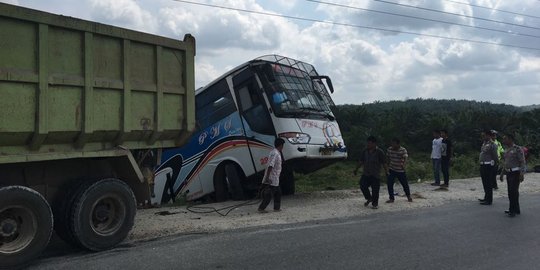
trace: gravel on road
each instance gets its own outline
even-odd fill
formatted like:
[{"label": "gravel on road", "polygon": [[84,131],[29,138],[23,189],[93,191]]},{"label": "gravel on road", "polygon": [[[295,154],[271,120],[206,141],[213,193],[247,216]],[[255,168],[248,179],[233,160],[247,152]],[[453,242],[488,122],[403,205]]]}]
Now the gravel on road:
[{"label": "gravel on road", "polygon": [[[372,209],[362,205],[365,201],[359,189],[351,190],[323,191],[317,192],[296,194],[282,198],[282,212],[272,212],[272,201],[267,209],[271,210],[267,213],[258,213],[256,200],[250,205],[241,206],[234,209],[225,217],[215,213],[202,214],[189,212],[186,206],[174,207],[164,207],[138,210],[135,225],[129,237],[129,241],[143,241],[168,236],[182,234],[207,233],[258,226],[274,224],[285,224],[344,217],[368,215],[381,212],[402,211],[409,211],[419,208],[434,207],[455,201],[469,201],[473,204],[478,204],[477,198],[482,198],[484,194],[480,178],[472,178],[468,179],[451,179],[449,189],[444,189],[432,186],[428,183],[410,183],[413,202],[408,202],[400,185],[396,184],[394,190],[399,193],[394,203],[384,203],[388,198],[386,186],[381,186],[379,204],[379,209]],[[527,173],[520,187],[520,193],[540,193],[540,173]],[[491,207],[497,207],[503,210],[508,209],[507,188],[506,182],[499,182],[499,189],[494,191],[494,203]],[[212,207],[217,209],[243,203],[239,201],[229,201],[222,203],[205,204],[204,207]]]}]

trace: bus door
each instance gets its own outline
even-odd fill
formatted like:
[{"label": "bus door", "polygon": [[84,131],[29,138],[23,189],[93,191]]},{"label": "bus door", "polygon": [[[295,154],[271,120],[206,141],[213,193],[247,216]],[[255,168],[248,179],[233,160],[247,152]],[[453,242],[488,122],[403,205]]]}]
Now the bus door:
[{"label": "bus door", "polygon": [[248,68],[236,75],[233,79],[234,89],[236,96],[240,114],[243,121],[245,134],[249,147],[250,152],[256,172],[259,172],[265,169],[268,159],[268,155],[273,146],[276,134],[268,109],[262,96],[261,90],[253,72]]}]

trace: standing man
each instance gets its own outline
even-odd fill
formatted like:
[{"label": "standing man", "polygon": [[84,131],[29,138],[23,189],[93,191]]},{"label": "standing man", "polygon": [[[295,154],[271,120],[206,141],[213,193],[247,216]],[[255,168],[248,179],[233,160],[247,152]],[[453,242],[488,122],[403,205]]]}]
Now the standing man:
[{"label": "standing man", "polygon": [[491,130],[484,130],[481,135],[483,142],[480,153],[479,157],[480,169],[480,173],[485,194],[483,199],[479,199],[481,205],[491,205],[493,200],[493,196],[492,177],[494,173],[493,171],[497,169],[496,165],[497,153],[497,145],[492,141],[491,136]]},{"label": "standing man", "polygon": [[496,167],[493,177],[492,175],[493,188],[494,190],[498,190],[497,177],[497,172],[498,174],[500,169],[502,172],[502,167],[498,165],[501,163],[504,153],[504,149],[502,145],[497,139],[497,131],[493,130],[491,130],[491,136],[493,141],[497,146],[497,154]]},{"label": "standing man", "polygon": [[273,205],[276,212],[280,211],[281,199],[281,190],[279,184],[279,180],[282,168],[282,164],[283,160],[282,153],[283,146],[285,142],[282,138],[276,138],[274,144],[275,148],[270,152],[268,159],[268,164],[263,177],[261,189],[261,193],[262,200],[258,208],[258,212],[263,213],[267,212],[265,209],[273,197],[274,203]]},{"label": "standing man", "polygon": [[433,133],[432,150],[431,156],[433,168],[434,179],[434,183],[430,184],[433,186],[439,186],[440,184],[440,172],[441,168],[442,146],[442,140],[441,135],[439,130],[434,130]]},{"label": "standing man", "polygon": [[393,138],[391,141],[391,146],[387,150],[387,155],[389,162],[389,173],[387,179],[387,184],[389,199],[386,203],[394,203],[394,189],[393,189],[395,178],[397,178],[402,186],[409,202],[412,202],[407,178],[405,170],[407,158],[408,158],[407,150],[400,145],[400,140],[397,138]]},{"label": "standing man", "polygon": [[[354,175],[357,175],[358,169],[363,166],[364,166],[363,172],[359,184],[366,201],[363,205],[367,207],[371,203],[373,209],[377,209],[379,196],[381,167],[383,167],[387,176],[388,174],[388,170],[386,162],[386,157],[384,153],[377,145],[377,139],[373,136],[369,136],[367,139],[367,146],[365,150],[363,150],[360,156],[359,163],[354,171]],[[370,192],[369,187],[373,190]]]},{"label": "standing man", "polygon": [[444,184],[440,186],[448,188],[449,184],[449,169],[451,161],[451,158],[453,154],[453,150],[452,141],[449,139],[447,130],[443,129],[444,130],[441,130],[442,143],[441,164],[441,169],[443,176],[444,180]]},{"label": "standing man", "polygon": [[523,181],[526,166],[525,158],[522,147],[515,144],[513,135],[508,134],[504,136],[503,141],[506,147],[503,157],[504,157],[503,168],[500,177],[501,183],[503,180],[503,175],[506,174],[507,178],[508,196],[510,204],[509,209],[504,212],[510,217],[513,217],[520,214],[519,197],[519,184]]}]

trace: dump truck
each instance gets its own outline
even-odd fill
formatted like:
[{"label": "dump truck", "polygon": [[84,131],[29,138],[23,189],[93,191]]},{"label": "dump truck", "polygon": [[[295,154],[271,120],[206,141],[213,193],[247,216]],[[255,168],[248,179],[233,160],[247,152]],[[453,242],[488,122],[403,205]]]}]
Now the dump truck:
[{"label": "dump truck", "polygon": [[38,257],[48,244],[53,230],[61,238],[71,244],[93,251],[109,249],[124,240],[133,226],[137,207],[150,200],[150,191],[132,150],[151,151],[181,146],[195,128],[194,74],[195,40],[189,33],[181,41],[112,26],[0,3],[0,268],[18,267]]}]

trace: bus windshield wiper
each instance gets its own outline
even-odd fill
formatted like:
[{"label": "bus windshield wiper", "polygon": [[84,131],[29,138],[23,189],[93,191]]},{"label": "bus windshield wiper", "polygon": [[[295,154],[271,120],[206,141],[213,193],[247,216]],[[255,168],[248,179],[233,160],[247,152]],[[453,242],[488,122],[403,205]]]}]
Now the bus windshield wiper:
[{"label": "bus windshield wiper", "polygon": [[308,113],[305,111],[313,112],[317,112],[318,115],[321,115],[327,117],[330,121],[334,121],[335,119],[335,117],[331,115],[331,114],[324,110],[319,109],[311,107],[306,107],[301,109],[303,112]]}]

